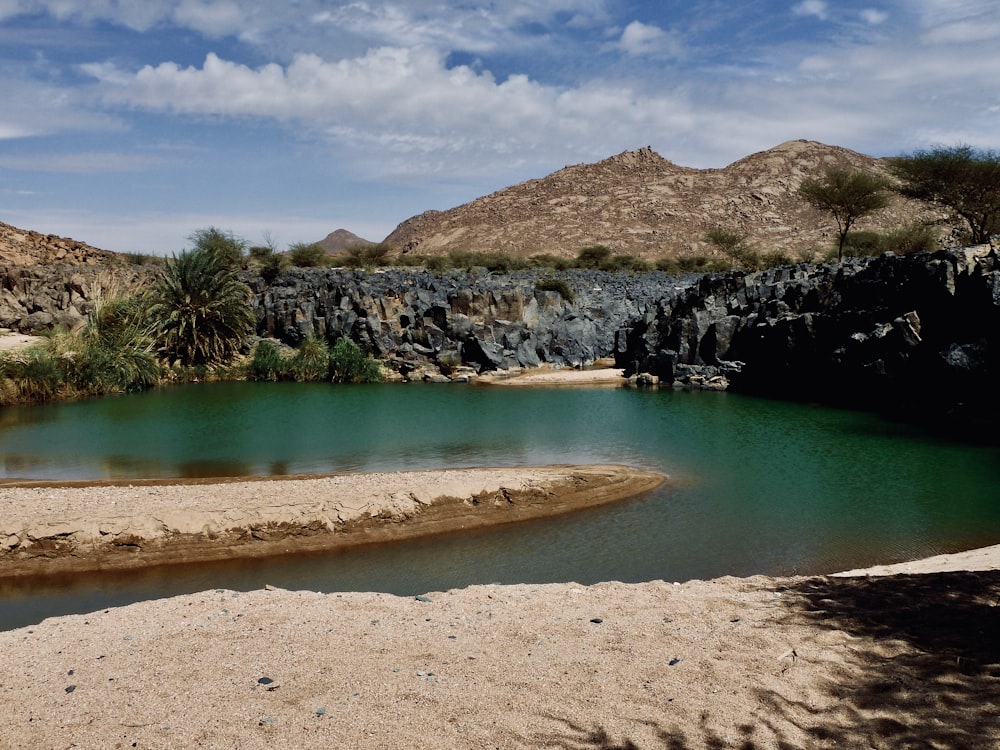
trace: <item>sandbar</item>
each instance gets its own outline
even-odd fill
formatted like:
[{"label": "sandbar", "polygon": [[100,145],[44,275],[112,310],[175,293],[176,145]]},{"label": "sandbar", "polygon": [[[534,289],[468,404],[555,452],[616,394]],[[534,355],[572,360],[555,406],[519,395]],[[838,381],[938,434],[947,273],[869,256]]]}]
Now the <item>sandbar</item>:
[{"label": "sandbar", "polygon": [[39,482],[0,487],[0,577],[39,575],[315,551],[522,521],[630,498],[661,485],[665,476],[620,466],[591,465],[500,468],[473,468],[276,478],[187,481],[136,481],[111,485],[98,482],[55,483]]}]

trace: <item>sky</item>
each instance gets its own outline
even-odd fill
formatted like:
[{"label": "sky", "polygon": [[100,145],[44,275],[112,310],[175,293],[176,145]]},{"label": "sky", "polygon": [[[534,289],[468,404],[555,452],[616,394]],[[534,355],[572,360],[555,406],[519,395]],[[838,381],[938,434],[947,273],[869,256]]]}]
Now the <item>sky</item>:
[{"label": "sky", "polygon": [[435,0],[0,0],[0,221],[118,251],[168,255],[188,248],[192,232],[212,226],[278,249],[320,239],[339,227],[379,242],[403,220],[429,209],[444,210],[518,182],[646,146],[683,167],[718,167],[792,139],[815,140],[877,156],[891,156],[941,144],[1000,148],[1000,4],[995,0],[515,0],[441,2]]}]

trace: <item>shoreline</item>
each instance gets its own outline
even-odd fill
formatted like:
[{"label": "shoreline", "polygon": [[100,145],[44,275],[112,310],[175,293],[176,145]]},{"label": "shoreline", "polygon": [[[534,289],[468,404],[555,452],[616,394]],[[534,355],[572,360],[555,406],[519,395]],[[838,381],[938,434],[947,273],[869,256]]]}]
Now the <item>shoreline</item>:
[{"label": "shoreline", "polygon": [[0,578],[36,576],[326,550],[450,532],[551,516],[630,498],[659,487],[665,476],[621,466],[590,465],[580,466],[457,469],[294,477],[260,477],[194,481],[162,480],[107,482],[26,482],[0,487]]}]

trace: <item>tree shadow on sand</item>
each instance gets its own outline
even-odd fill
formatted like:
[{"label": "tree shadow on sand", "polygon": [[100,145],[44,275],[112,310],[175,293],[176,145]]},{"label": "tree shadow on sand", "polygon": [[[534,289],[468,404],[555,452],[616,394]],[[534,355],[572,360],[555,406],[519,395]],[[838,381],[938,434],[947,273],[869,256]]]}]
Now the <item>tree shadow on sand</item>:
[{"label": "tree shadow on sand", "polygon": [[628,738],[611,737],[605,730],[550,716],[561,725],[542,741],[544,746],[578,750],[643,750],[662,747],[671,750],[790,748],[1000,748],[1000,571],[960,572],[869,578],[812,578],[793,581],[780,588],[783,613],[779,619],[791,623],[808,622],[823,630],[841,631],[853,637],[826,671],[820,686],[821,701],[766,689],[757,690],[760,705],[738,730],[741,739],[725,741],[708,725],[669,730],[649,722],[643,735],[656,737],[653,744],[641,745]]}]

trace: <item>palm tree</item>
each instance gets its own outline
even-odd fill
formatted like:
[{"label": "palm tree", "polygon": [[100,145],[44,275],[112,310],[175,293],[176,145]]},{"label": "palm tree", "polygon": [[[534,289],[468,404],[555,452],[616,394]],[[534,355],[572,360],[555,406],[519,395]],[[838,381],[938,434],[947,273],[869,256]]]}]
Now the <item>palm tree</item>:
[{"label": "palm tree", "polygon": [[150,316],[157,324],[158,341],[161,351],[172,360],[178,360],[185,365],[213,364],[228,360],[246,343],[255,323],[250,303],[250,289],[238,279],[236,271],[221,254],[207,248],[199,247],[168,259],[151,292]]}]

